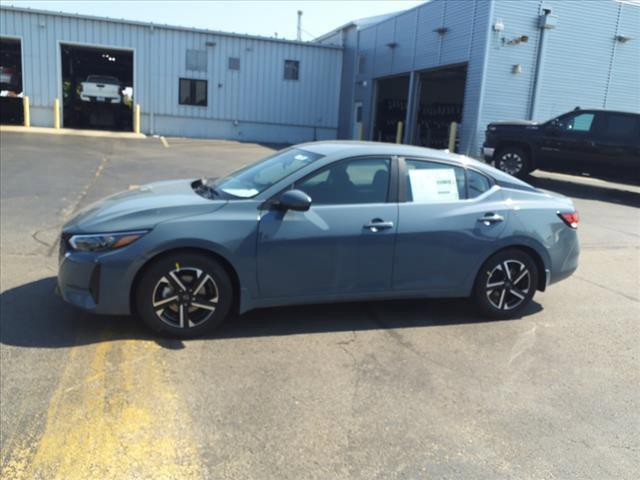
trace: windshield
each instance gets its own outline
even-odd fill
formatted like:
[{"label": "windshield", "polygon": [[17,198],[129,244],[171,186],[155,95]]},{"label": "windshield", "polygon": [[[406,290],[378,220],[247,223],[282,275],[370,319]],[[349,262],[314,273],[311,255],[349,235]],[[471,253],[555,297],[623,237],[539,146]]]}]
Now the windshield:
[{"label": "windshield", "polygon": [[215,185],[216,189],[233,196],[243,198],[252,198],[281,180],[322,157],[322,155],[295,148],[281,151],[258,162],[237,171],[219,180]]}]

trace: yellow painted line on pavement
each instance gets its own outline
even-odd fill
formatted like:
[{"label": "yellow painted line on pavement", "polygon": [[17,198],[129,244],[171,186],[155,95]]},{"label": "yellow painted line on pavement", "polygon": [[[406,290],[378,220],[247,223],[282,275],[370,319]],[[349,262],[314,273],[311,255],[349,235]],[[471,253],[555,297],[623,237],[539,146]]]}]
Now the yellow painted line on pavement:
[{"label": "yellow painted line on pavement", "polygon": [[71,351],[65,369],[49,405],[44,431],[36,445],[16,446],[5,464],[3,475],[17,480],[37,478],[75,480],[91,478],[108,479],[148,478],[156,480],[204,478],[202,467],[193,434],[190,416],[169,380],[164,369],[162,348],[152,341],[124,340],[113,341],[106,339],[98,344],[74,347]]},{"label": "yellow painted line on pavement", "polygon": [[168,142],[164,136],[161,136],[159,137],[162,144],[163,144],[165,148],[169,148],[170,146]]}]

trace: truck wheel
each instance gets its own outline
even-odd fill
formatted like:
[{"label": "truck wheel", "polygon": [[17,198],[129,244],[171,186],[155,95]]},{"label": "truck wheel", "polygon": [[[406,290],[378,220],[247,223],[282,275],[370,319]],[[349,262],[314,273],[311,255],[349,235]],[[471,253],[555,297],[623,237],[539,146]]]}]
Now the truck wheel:
[{"label": "truck wheel", "polygon": [[531,170],[531,165],[529,155],[521,148],[513,146],[501,148],[496,155],[495,166],[500,170],[510,175],[520,178],[522,178],[528,174]]},{"label": "truck wheel", "polygon": [[176,337],[187,338],[196,337],[213,330],[224,321],[231,307],[233,296],[233,289],[231,281],[225,269],[213,259],[201,254],[186,252],[177,252],[154,261],[144,272],[138,284],[135,300],[138,314],[144,322],[156,332]]}]

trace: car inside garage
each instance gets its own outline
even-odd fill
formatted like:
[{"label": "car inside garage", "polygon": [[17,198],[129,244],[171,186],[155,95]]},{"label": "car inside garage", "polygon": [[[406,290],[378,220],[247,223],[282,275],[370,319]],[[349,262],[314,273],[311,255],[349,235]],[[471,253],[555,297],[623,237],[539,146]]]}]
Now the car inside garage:
[{"label": "car inside garage", "polygon": [[23,104],[22,98],[23,94],[22,77],[22,66],[21,43],[19,39],[6,38],[4,37],[0,39],[0,123],[7,124],[21,125],[24,121]]},{"label": "car inside garage", "polygon": [[63,125],[68,128],[132,131],[133,93],[133,52],[129,50],[113,49],[63,44],[61,44],[61,55]]}]

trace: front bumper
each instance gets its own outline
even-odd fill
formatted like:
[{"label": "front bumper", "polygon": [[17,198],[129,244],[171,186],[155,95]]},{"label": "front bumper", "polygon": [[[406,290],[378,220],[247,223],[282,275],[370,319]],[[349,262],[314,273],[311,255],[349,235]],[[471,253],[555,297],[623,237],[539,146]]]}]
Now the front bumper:
[{"label": "front bumper", "polygon": [[495,148],[491,147],[483,146],[482,149],[482,155],[485,160],[489,161],[493,161],[493,157],[495,152]]},{"label": "front bumper", "polygon": [[137,262],[124,249],[115,251],[100,253],[75,252],[69,251],[60,253],[57,283],[57,291],[64,301],[82,309],[99,314],[118,315],[127,315],[131,313],[130,294],[135,274]]}]

